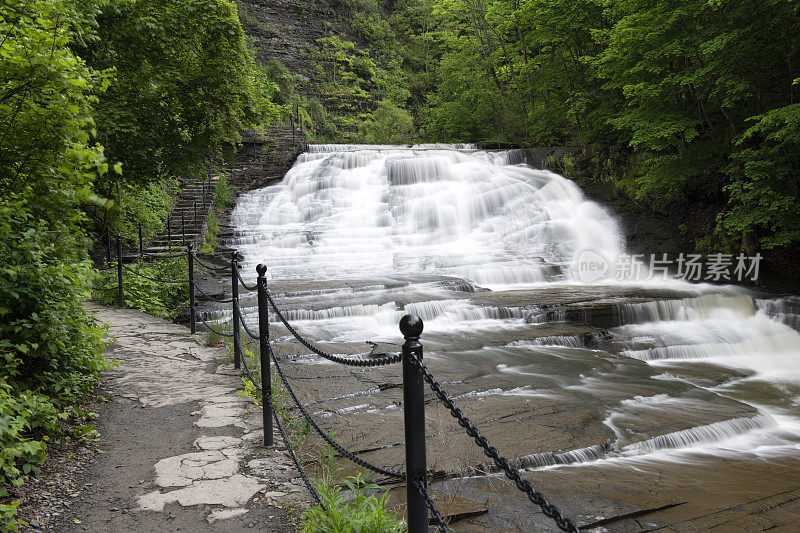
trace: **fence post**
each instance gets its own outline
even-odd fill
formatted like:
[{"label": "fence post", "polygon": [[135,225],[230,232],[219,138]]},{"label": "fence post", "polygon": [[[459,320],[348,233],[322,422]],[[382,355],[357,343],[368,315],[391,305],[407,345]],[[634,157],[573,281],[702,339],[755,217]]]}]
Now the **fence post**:
[{"label": "fence post", "polygon": [[143,247],[142,228],[141,223],[139,223],[138,226],[138,230],[139,248],[139,252],[140,258],[143,257]]},{"label": "fence post", "polygon": [[232,250],[231,255],[231,285],[233,320],[233,333],[234,355],[234,369],[240,369],[242,353],[240,338],[240,315],[238,302],[239,290],[237,252]]},{"label": "fence post", "polygon": [[166,223],[167,227],[167,231],[168,241],[167,246],[168,250],[170,250],[172,245],[171,222],[171,216],[167,214],[167,219]]},{"label": "fence post", "polygon": [[206,185],[204,181],[202,184],[202,204],[204,210],[206,207]]},{"label": "fence post", "polygon": [[406,466],[407,480],[407,504],[408,514],[407,521],[409,533],[428,533],[428,508],[424,498],[414,484],[414,480],[418,480],[425,486],[427,473],[426,462],[424,386],[422,372],[409,360],[412,354],[422,361],[423,349],[419,339],[424,327],[422,319],[416,315],[408,314],[401,319],[399,326],[405,340],[402,350],[403,360],[403,387]]},{"label": "fence post", "polygon": [[195,296],[194,270],[193,246],[190,242],[187,247],[188,278],[190,318],[190,330],[192,334],[196,334],[196,319]]},{"label": "fence post", "polygon": [[267,269],[266,265],[260,263],[256,269],[258,276],[257,282],[259,325],[259,348],[261,376],[264,442],[265,446],[270,446],[274,444],[273,438],[271,396],[271,382],[269,348],[269,303],[267,297],[267,281],[265,276]]},{"label": "fence post", "polygon": [[195,198],[193,202],[194,220],[193,224],[196,230],[197,226],[197,199]]},{"label": "fence post", "polygon": [[182,241],[182,245],[186,245],[185,223],[185,212],[181,210],[181,221]]},{"label": "fence post", "polygon": [[118,303],[119,307],[123,307],[124,303],[123,277],[122,256],[122,248],[121,235],[117,233],[117,264],[118,286]]}]

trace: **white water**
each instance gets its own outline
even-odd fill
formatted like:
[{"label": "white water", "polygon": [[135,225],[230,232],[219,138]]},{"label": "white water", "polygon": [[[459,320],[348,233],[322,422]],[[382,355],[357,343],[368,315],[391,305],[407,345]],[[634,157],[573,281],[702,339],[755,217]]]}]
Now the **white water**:
[{"label": "white water", "polygon": [[233,222],[252,236],[238,246],[251,263],[267,257],[271,279],[300,278],[368,278],[383,275],[426,273],[457,276],[478,284],[509,285],[573,279],[571,269],[578,252],[591,248],[610,258],[623,252],[619,230],[613,218],[597,204],[587,201],[574,183],[550,172],[526,167],[494,165],[488,159],[503,160],[505,156],[480,152],[426,149],[366,149],[335,145],[314,147],[314,151],[300,157],[281,184],[241,197],[233,216]]},{"label": "white water", "polygon": [[[582,336],[548,334],[527,338],[537,328],[567,318],[564,309],[542,311],[527,305],[478,305],[468,298],[477,291],[580,286],[573,268],[577,255],[588,249],[610,259],[626,252],[617,222],[604,208],[586,199],[575,184],[551,172],[513,164],[521,158],[519,152],[481,152],[473,146],[422,145],[413,147],[317,145],[301,156],[280,184],[242,195],[231,217],[240,234],[236,246],[245,256],[243,272],[252,279],[255,264],[265,261],[271,283],[301,279],[333,286],[287,290],[279,296],[298,329],[324,343],[361,342],[367,339],[397,341],[397,322],[404,313],[416,313],[425,320],[425,342],[432,360],[444,365],[465,365],[503,383],[463,393],[463,398],[527,394],[576,402],[569,394],[607,406],[605,424],[615,435],[614,442],[562,453],[531,453],[523,463],[530,466],[563,465],[589,461],[646,457],[668,459],[680,453],[724,456],[732,451],[763,456],[797,453],[800,440],[800,306],[797,299],[757,299],[740,289],[657,282],[648,285],[676,291],[674,298],[618,305],[615,309],[619,325],[592,337],[591,350]],[[689,398],[676,393],[675,382],[698,393]],[[612,293],[618,284],[606,278],[600,280]],[[605,359],[595,348],[627,359]]]}]

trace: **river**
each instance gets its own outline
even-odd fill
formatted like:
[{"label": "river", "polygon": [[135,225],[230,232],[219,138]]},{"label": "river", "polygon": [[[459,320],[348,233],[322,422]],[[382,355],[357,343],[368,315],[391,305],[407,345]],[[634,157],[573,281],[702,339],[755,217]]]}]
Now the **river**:
[{"label": "river", "polygon": [[[375,146],[311,145],[279,184],[241,195],[231,217],[236,229],[235,247],[244,254],[243,273],[252,282],[256,263],[266,263],[271,291],[297,329],[331,352],[349,354],[401,343],[397,322],[407,312],[424,318],[425,361],[490,440],[527,470],[526,476],[587,523],[615,530],[635,530],[677,522],[704,529],[703,516],[721,516],[722,509],[760,499],[779,510],[763,516],[742,511],[734,517],[753,517],[740,526],[750,530],[768,517],[778,524],[798,507],[763,499],[796,490],[800,485],[800,301],[797,297],[765,295],[737,286],[652,277],[644,258],[636,259],[639,279],[620,279],[621,263],[629,256],[615,214],[587,199],[574,183],[554,173],[525,166],[519,151],[486,152],[469,145]],[[322,421],[351,442],[372,460],[403,464],[397,436],[402,433],[397,368],[371,375],[347,373],[294,349],[279,327],[274,334],[302,376],[340,376],[303,393]],[[445,475],[487,463],[479,451],[432,401],[429,408],[429,466]],[[488,489],[477,475],[475,484],[442,483],[443,494],[457,489],[461,500],[484,501],[491,515],[464,521],[463,528],[526,530],[534,525],[511,505],[507,485]],[[605,260],[603,275],[589,281],[580,261],[588,255]],[[246,319],[255,324],[255,302],[251,295],[244,300]],[[624,516],[651,508],[645,521]],[[599,490],[598,477],[611,485]],[[520,493],[517,507],[527,506]]]}]

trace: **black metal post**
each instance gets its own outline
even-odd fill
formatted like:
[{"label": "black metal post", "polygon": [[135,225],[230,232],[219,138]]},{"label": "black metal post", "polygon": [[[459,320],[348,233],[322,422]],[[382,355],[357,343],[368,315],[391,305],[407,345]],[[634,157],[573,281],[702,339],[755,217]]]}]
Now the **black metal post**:
[{"label": "black metal post", "polygon": [[140,259],[143,255],[143,246],[142,227],[140,222],[138,225],[139,251]]},{"label": "black metal post", "polygon": [[194,217],[194,221],[193,223],[195,230],[197,227],[197,201],[198,200],[194,199],[193,204]]},{"label": "black metal post", "polygon": [[270,358],[269,353],[269,303],[267,299],[267,281],[265,276],[267,268],[265,264],[259,264],[256,269],[258,276],[257,282],[259,323],[259,344],[262,394],[264,441],[265,447],[274,445],[272,423],[271,392]]},{"label": "black metal post", "polygon": [[239,290],[237,254],[234,250],[231,254],[231,283],[233,319],[233,334],[234,356],[234,368],[238,370],[241,366],[241,360],[242,354],[240,338],[240,317],[238,301]]},{"label": "black metal post", "polygon": [[206,185],[204,181],[202,184],[202,204],[204,210],[206,207]]},{"label": "black metal post", "polygon": [[121,235],[117,233],[117,263],[118,285],[118,305],[123,308],[124,302],[123,275],[122,250],[122,246]]},{"label": "black metal post", "polygon": [[191,334],[196,334],[196,318],[194,272],[194,268],[193,245],[190,243],[187,247],[188,280],[189,295],[190,327]]},{"label": "black metal post", "polygon": [[186,245],[185,223],[185,212],[181,210],[181,221],[182,241],[182,245]]},{"label": "black metal post", "polygon": [[167,248],[170,249],[172,244],[171,225],[171,217],[169,214],[167,217],[167,231],[168,241]]},{"label": "black metal post", "polygon": [[428,533],[428,509],[425,499],[415,486],[414,479],[426,485],[426,460],[424,386],[423,377],[420,371],[409,359],[412,354],[421,360],[423,356],[423,348],[419,340],[423,327],[423,320],[416,315],[410,314],[402,318],[399,325],[401,331],[405,338],[405,342],[402,348],[403,358],[403,386],[404,408],[405,443],[407,481],[407,504],[408,514],[407,521],[409,533]]}]

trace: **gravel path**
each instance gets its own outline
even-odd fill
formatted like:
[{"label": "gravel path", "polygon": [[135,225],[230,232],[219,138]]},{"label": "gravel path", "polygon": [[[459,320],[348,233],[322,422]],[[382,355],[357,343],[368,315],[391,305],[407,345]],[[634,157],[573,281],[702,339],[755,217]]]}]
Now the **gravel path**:
[{"label": "gravel path", "polygon": [[112,342],[105,354],[121,363],[118,368],[105,374],[100,393],[113,396],[113,401],[98,405],[99,453],[57,476],[71,499],[68,506],[51,505],[53,512],[39,513],[30,509],[25,514],[36,519],[31,530],[127,532],[151,531],[233,532],[257,529],[264,531],[294,531],[289,510],[303,508],[311,501],[282,446],[263,448],[260,411],[250,400],[236,396],[242,384],[240,378],[223,365],[224,349],[201,346],[186,328],[133,310],[105,307],[92,302],[86,306],[108,327]]}]

